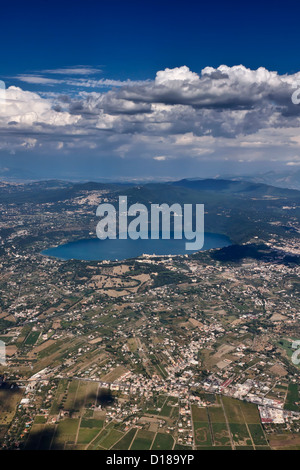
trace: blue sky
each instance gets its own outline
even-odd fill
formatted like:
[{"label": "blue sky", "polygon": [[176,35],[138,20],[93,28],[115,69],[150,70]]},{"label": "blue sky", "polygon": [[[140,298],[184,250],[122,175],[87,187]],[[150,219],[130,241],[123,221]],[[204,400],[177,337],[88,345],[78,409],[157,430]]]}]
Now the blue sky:
[{"label": "blue sky", "polygon": [[300,157],[298,134],[300,108],[291,102],[291,96],[299,80],[300,4],[296,1],[253,2],[227,1],[209,3],[185,1],[89,1],[15,2],[1,6],[1,79],[6,83],[7,106],[0,111],[0,176],[93,178],[173,178],[179,176],[211,176],[222,173],[266,171],[270,168],[287,169],[299,165]]},{"label": "blue sky", "polygon": [[250,68],[264,67],[282,73],[299,71],[299,24],[300,4],[296,1],[251,2],[231,1],[217,1],[213,2],[193,1],[121,0],[98,1],[92,0],[67,2],[54,0],[50,2],[7,2],[1,5],[1,68],[3,74],[15,74],[79,64],[100,65],[109,76],[120,79],[145,79],[155,75],[157,70],[186,65],[196,72],[209,65],[215,67],[221,64],[236,65],[241,63]]}]

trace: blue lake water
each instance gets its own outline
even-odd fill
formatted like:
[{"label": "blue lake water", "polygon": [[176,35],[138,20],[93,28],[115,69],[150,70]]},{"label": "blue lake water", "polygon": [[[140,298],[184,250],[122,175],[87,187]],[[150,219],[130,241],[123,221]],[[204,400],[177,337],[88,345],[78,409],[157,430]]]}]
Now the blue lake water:
[{"label": "blue lake water", "polygon": [[[186,239],[178,240],[174,239],[166,240],[143,239],[133,240],[129,238],[125,240],[118,239],[114,240],[110,239],[102,240],[96,238],[94,239],[84,239],[72,242],[45,250],[41,254],[54,257],[65,260],[73,259],[86,261],[115,260],[121,260],[138,257],[144,254],[153,255],[182,255],[194,253],[192,251],[187,251],[185,248]],[[230,239],[224,235],[212,233],[205,233],[204,245],[201,251],[216,248],[222,248],[231,244]]]}]

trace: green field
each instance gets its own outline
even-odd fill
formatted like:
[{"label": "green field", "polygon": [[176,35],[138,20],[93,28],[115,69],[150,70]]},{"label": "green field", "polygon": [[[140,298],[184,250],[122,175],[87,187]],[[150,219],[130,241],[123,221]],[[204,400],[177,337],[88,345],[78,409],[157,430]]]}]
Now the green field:
[{"label": "green field", "polygon": [[27,337],[24,344],[27,346],[33,346],[36,342],[38,339],[40,335],[40,332],[36,331],[32,331]]},{"label": "green field", "polygon": [[79,431],[78,438],[78,444],[88,444],[96,437],[99,432],[99,428],[83,428],[81,427]]},{"label": "green field", "polygon": [[125,434],[121,432],[114,429],[111,429],[108,433],[104,438],[103,441],[101,438],[100,445],[100,446],[106,448],[104,449],[109,449],[116,444],[117,441],[121,439],[124,435]]},{"label": "green field", "polygon": [[292,384],[289,384],[287,396],[286,401],[284,407],[287,410],[299,412],[300,408],[299,404],[295,404],[300,402],[299,389],[298,384],[290,383]]},{"label": "green field", "polygon": [[159,412],[160,416],[170,417],[175,415],[176,417],[178,413],[178,401],[176,398],[172,397],[167,397],[160,413]]},{"label": "green field", "polygon": [[225,418],[223,410],[224,409],[220,406],[210,406],[212,407],[208,407],[208,414],[209,412],[210,421],[213,423],[225,423]]},{"label": "green field", "polygon": [[192,417],[193,421],[204,422],[208,422],[208,418],[207,409],[203,407],[203,408],[198,407],[194,405],[193,404],[191,408],[192,410]]},{"label": "green field", "polygon": [[139,430],[135,438],[130,450],[149,450],[151,446],[155,433],[148,431],[143,430]]},{"label": "green field", "polygon": [[174,440],[172,436],[169,434],[157,433],[157,434],[153,443],[151,450],[172,450],[174,444]]},{"label": "green field", "polygon": [[243,424],[244,422],[244,418],[240,406],[241,402],[237,400],[224,396],[226,397],[222,397],[222,399],[225,411],[227,418],[230,423],[239,423]]},{"label": "green field", "polygon": [[174,450],[176,451],[177,450],[192,450],[192,447],[187,445],[175,444]]},{"label": "green field", "polygon": [[210,432],[209,426],[207,422],[202,422],[194,421],[194,428],[195,444],[198,446],[207,446],[212,445],[211,433]]},{"label": "green field", "polygon": [[115,450],[128,450],[131,443],[134,437],[137,430],[138,429],[134,428],[130,430],[129,430],[125,436],[118,442],[114,445],[112,449]]},{"label": "green field", "polygon": [[23,390],[16,388],[12,389],[0,389],[0,426],[11,424],[10,423],[14,416],[17,408],[17,406],[21,399],[23,394]]},{"label": "green field", "polygon": [[231,423],[229,424],[233,440],[236,446],[251,446],[252,443],[246,426],[245,424],[237,423]]},{"label": "green field", "polygon": [[103,420],[93,419],[82,419],[81,424],[81,428],[97,428],[99,429],[103,427]]},{"label": "green field", "polygon": [[107,429],[103,429],[93,442],[89,444],[88,449],[89,450],[95,450],[97,449],[102,446],[100,445],[102,440],[109,434],[109,430]]},{"label": "green field", "polygon": [[58,424],[54,437],[53,443],[51,449],[59,449],[64,448],[66,443],[71,443],[71,444],[75,443],[76,434],[79,424],[79,419],[72,419],[68,418]]},{"label": "green field", "polygon": [[260,418],[257,406],[255,404],[243,401],[239,401],[241,411],[246,422],[247,423],[256,424],[260,424],[261,421]]},{"label": "green field", "polygon": [[74,404],[77,391],[79,385],[79,381],[75,380],[73,380],[69,385],[68,389],[67,398],[64,405],[64,409],[69,411],[73,409],[74,408]]},{"label": "green field", "polygon": [[215,445],[218,446],[231,446],[230,436],[227,427],[228,426],[224,423],[212,423],[212,427],[213,431]]},{"label": "green field", "polygon": [[46,422],[46,417],[43,415],[38,415],[35,417],[34,424],[45,424]]},{"label": "green field", "polygon": [[226,450],[232,450],[231,446],[197,446],[196,449],[201,451],[202,450],[209,450],[216,451],[221,450],[219,451]]},{"label": "green field", "polygon": [[68,382],[65,378],[59,382],[56,392],[55,398],[54,398],[50,412],[50,415],[56,415],[58,414],[60,409],[63,408],[63,401],[66,395],[68,386]]},{"label": "green field", "polygon": [[248,427],[250,431],[255,446],[263,446],[267,445],[267,441],[266,441],[262,427],[260,424],[249,424]]}]

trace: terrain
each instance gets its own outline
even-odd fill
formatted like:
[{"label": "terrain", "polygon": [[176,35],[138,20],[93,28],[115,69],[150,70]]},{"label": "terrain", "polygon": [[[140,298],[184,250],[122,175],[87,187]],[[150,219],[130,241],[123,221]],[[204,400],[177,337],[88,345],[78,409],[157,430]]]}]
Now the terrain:
[{"label": "terrain", "polygon": [[[299,308],[300,283],[299,278],[300,192],[258,183],[223,180],[183,180],[173,183],[130,185],[55,181],[20,184],[1,182],[0,187],[0,339],[6,346],[6,365],[0,365],[0,441],[2,449],[153,449],[211,449],[300,449],[299,431],[300,427],[299,366],[294,360],[294,343],[300,339]],[[233,244],[226,248],[173,257],[146,256],[121,262],[61,260],[40,255],[48,247],[83,238],[94,238],[97,221],[96,208],[100,202],[116,203],[120,195],[127,195],[130,203],[205,203],[205,231],[221,233],[230,237]]]}]

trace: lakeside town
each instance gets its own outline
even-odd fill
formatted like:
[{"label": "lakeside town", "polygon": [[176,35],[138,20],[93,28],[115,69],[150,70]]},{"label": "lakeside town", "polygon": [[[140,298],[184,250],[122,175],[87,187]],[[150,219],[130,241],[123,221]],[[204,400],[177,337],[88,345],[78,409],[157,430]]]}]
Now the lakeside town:
[{"label": "lakeside town", "polygon": [[[68,241],[77,226],[78,238],[90,234],[92,224],[87,215],[100,200],[92,195],[64,202],[66,209],[64,217],[58,216],[62,204],[43,204],[43,212],[32,203],[21,208],[10,204],[2,204],[1,251],[1,282],[0,340],[6,345],[6,364],[0,367],[0,393],[1,399],[0,439],[2,448],[143,449],[211,449],[216,448],[236,449],[299,448],[300,411],[299,384],[300,372],[295,345],[299,339],[299,264],[295,261],[299,244],[299,225],[293,220],[293,229],[286,238],[276,231],[265,238],[252,237],[240,246],[248,253],[238,261],[222,257],[226,249],[205,251],[190,255],[168,256],[146,255],[125,261],[65,261],[40,254],[50,239]],[[102,200],[110,200],[110,194],[101,192]]]}]

